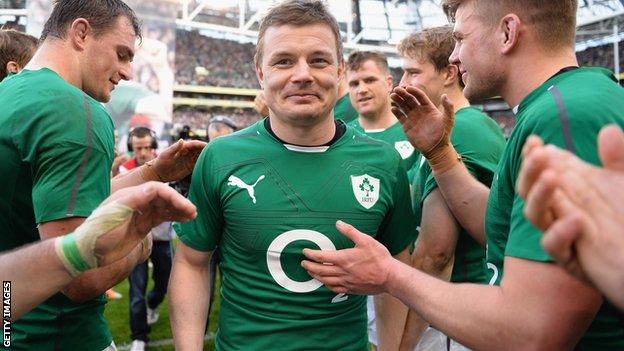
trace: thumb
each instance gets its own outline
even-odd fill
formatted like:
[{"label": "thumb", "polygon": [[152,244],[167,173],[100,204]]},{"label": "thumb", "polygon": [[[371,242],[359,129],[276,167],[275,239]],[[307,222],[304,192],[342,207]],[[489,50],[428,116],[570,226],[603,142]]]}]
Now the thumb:
[{"label": "thumb", "polygon": [[336,228],[344,235],[352,241],[357,245],[363,243],[363,238],[367,236],[367,235],[361,232],[351,225],[340,220],[336,222]]},{"label": "thumb", "polygon": [[598,139],[598,146],[600,158],[605,168],[621,171],[624,171],[624,135],[618,125],[610,125],[605,127],[600,131]]},{"label": "thumb", "polygon": [[180,151],[183,148],[184,142],[181,138],[180,140],[166,148],[161,154],[161,155],[165,154],[166,155],[174,155]]}]

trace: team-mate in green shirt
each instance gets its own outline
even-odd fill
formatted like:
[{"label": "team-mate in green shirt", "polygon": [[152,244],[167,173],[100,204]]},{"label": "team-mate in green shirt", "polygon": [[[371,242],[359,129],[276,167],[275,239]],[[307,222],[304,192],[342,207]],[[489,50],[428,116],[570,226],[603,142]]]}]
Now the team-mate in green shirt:
[{"label": "team-mate in green shirt", "polygon": [[[466,86],[464,93],[469,100],[499,95],[517,110],[518,123],[507,144],[490,190],[474,178],[460,160],[450,140],[453,116],[450,101],[443,98],[443,108],[439,111],[421,90],[396,88],[392,99],[399,105],[396,110],[409,138],[427,159],[448,206],[461,225],[470,232],[487,238],[487,258],[488,278],[491,285],[461,284],[455,285],[435,280],[418,271],[400,265],[371,244],[368,238],[354,231],[347,231],[359,249],[334,253],[307,250],[303,253],[332,267],[304,262],[304,266],[320,280],[331,284],[336,291],[367,293],[385,291],[397,296],[413,308],[426,320],[454,339],[473,349],[546,349],[611,350],[624,348],[624,328],[613,307],[605,302],[599,291],[572,276],[556,265],[540,246],[541,232],[532,226],[523,215],[524,202],[515,190],[524,141],[531,134],[537,134],[546,142],[566,148],[588,162],[597,163],[596,138],[600,129],[609,122],[623,126],[624,92],[609,72],[599,69],[569,68],[577,65],[574,48],[576,1],[547,2],[507,0],[493,2],[444,0],[445,9],[455,23],[456,47],[449,61],[458,65]],[[367,272],[365,285],[360,283]]]},{"label": "team-mate in green shirt", "polygon": [[[463,86],[457,65],[449,64],[448,58],[453,50],[452,26],[445,26],[424,29],[409,35],[400,42],[398,50],[403,62],[404,73],[399,86],[414,86],[424,89],[437,107],[441,104],[440,97],[445,94],[454,100],[455,124],[451,137],[451,141],[471,174],[482,183],[489,187],[505,144],[501,129],[492,119],[477,109],[470,106],[468,101],[463,95]],[[418,171],[412,182],[412,198],[415,215],[420,226],[418,240],[412,258],[412,266],[434,276],[457,283],[486,283],[485,260],[485,243],[472,237],[469,232],[460,226],[448,208],[427,162],[423,162],[417,165]],[[453,351],[463,348],[453,340],[448,341],[446,336],[434,337],[438,332],[430,327],[420,336],[427,324],[414,311],[410,311],[402,342],[403,349],[414,350],[417,344],[419,348],[430,350],[447,350],[447,343]]]},{"label": "team-mate in green shirt", "polygon": [[[351,102],[360,116],[348,124],[359,132],[377,140],[385,142],[396,149],[401,157],[405,170],[412,170],[420,155],[407,140],[401,125],[391,111],[391,102],[389,94],[393,87],[393,78],[388,67],[387,59],[382,53],[373,51],[355,51],[348,56],[347,64],[346,81],[348,85]],[[377,334],[375,312],[373,297],[369,295],[367,305],[369,342],[375,346],[379,343]],[[371,153],[368,157],[373,158],[378,157]],[[411,175],[408,171],[408,179],[411,179]]]},{"label": "team-mate in green shirt", "polygon": [[369,51],[355,51],[349,57],[347,63],[347,73],[346,80],[349,87],[349,94],[351,102],[358,114],[358,118],[351,121],[348,125],[353,127],[358,131],[378,140],[384,141],[395,148],[403,159],[405,169],[409,171],[420,158],[420,154],[407,140],[401,125],[391,111],[391,101],[389,95],[393,87],[393,79],[388,67],[387,59],[382,53]]},{"label": "team-mate in green shirt", "polygon": [[[56,3],[52,13],[44,28],[39,49],[21,73],[7,78],[0,83],[0,158],[0,173],[5,183],[0,192],[0,224],[5,228],[0,237],[0,250],[9,250],[35,241],[59,236],[72,231],[114,190],[152,180],[171,180],[189,173],[203,144],[194,149],[183,142],[163,152],[162,156],[150,165],[111,183],[110,178],[114,138],[112,121],[99,102],[110,100],[110,92],[119,81],[131,77],[131,62],[137,37],[141,34],[138,21],[133,11],[120,0],[104,2],[61,1]],[[138,244],[127,256],[110,265],[81,274],[62,290],[13,324],[9,341],[11,350],[94,350],[115,349],[103,313],[105,298],[100,294],[127,276],[135,264],[144,260],[149,252],[149,246]],[[187,156],[174,160],[181,152]]]},{"label": "team-mate in green shirt", "polygon": [[[332,111],[338,92],[338,82],[344,73],[338,25],[321,0],[297,0],[283,3],[271,9],[260,25],[256,61],[258,75],[271,115],[246,129],[211,142],[201,157],[194,171],[189,197],[198,207],[198,219],[182,225],[176,230],[180,236],[170,283],[171,322],[177,349],[198,349],[202,346],[208,299],[207,264],[215,247],[219,245],[222,277],[221,305],[216,343],[216,350],[367,350],[365,297],[332,292],[301,268],[302,248],[341,249],[353,246],[336,230],[336,220],[344,219],[369,232],[395,256],[407,262],[411,245],[415,237],[413,215],[410,205],[408,180],[399,155],[389,145],[357,133],[342,122],[333,120]],[[397,348],[407,309],[398,300],[383,294],[378,296],[380,328],[383,340],[392,349]]]}]

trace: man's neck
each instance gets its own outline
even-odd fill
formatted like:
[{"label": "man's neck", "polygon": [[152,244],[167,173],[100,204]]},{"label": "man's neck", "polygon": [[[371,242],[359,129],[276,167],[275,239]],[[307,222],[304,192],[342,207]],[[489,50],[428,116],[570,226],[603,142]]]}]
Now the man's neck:
[{"label": "man's neck", "polygon": [[57,73],[62,78],[70,84],[75,85],[78,89],[82,89],[82,83],[79,77],[79,63],[72,50],[67,47],[67,43],[60,39],[46,39],[41,45],[31,60],[24,68],[28,70],[38,70],[43,68],[47,68]]},{"label": "man's neck", "polygon": [[381,130],[386,129],[398,122],[398,121],[390,109],[390,106],[388,106],[381,111],[377,113],[365,116],[361,114],[358,118],[358,121],[363,130]]},{"label": "man's neck", "polygon": [[470,106],[470,105],[469,101],[465,98],[461,89],[457,86],[452,88],[445,92],[446,94],[453,104],[454,112],[456,112],[461,109]]},{"label": "man's neck", "polygon": [[[578,62],[572,49],[556,54],[536,56],[528,60],[526,56],[521,60],[519,59],[511,63],[514,68],[510,70],[505,84],[502,89],[501,96],[511,107],[518,106],[524,98],[558,72],[565,67],[578,66]],[[538,62],[541,64],[534,64]]]},{"label": "man's neck", "polygon": [[270,123],[273,133],[280,139],[286,143],[301,146],[316,146],[323,145],[331,141],[335,134],[336,130],[336,127],[332,113],[326,118],[322,119],[319,123],[295,125],[295,124],[286,123],[280,119],[270,116]]}]

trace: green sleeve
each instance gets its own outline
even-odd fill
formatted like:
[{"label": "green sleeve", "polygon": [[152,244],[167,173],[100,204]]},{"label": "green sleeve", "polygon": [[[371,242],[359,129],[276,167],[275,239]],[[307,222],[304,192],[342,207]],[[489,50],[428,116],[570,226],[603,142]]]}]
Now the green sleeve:
[{"label": "green sleeve", "polygon": [[[523,214],[524,202],[515,192],[511,217],[508,243],[505,249],[505,255],[515,257],[537,261],[547,262],[553,260],[543,249],[540,243],[542,232],[531,224]],[[520,138],[512,165],[511,174],[515,188],[518,175],[521,165],[521,149],[528,136],[532,134],[539,135],[546,144],[552,144],[561,148],[566,149],[563,130],[556,107],[553,102],[549,109],[542,109],[550,112],[532,120],[527,120],[527,124],[522,127]],[[578,114],[569,116],[569,128],[574,145],[574,151],[581,159],[594,164],[599,164],[596,145],[598,133],[603,125],[591,119]]]},{"label": "green sleeve", "polygon": [[[495,171],[504,148],[505,143],[503,135],[498,126],[493,122],[479,112],[468,113],[466,117],[458,116],[455,126],[452,133],[451,140],[456,150],[462,156],[462,161],[469,172],[473,177],[489,187],[491,184],[493,175]],[[438,187],[437,183],[431,171],[429,164],[422,165],[426,170],[427,175],[422,196],[423,202],[429,194]]]},{"label": "green sleeve", "polygon": [[220,205],[220,199],[218,195],[219,188],[215,180],[216,174],[213,170],[212,148],[209,146],[204,149],[195,166],[192,176],[191,184],[188,195],[189,200],[197,207],[197,216],[194,220],[184,223],[180,223],[176,224],[175,229],[181,241],[188,246],[196,250],[205,252],[214,250],[220,240],[223,224],[223,217]]},{"label": "green sleeve", "polygon": [[402,167],[397,167],[396,182],[393,190],[394,206],[390,209],[380,227],[377,238],[381,243],[385,245],[393,256],[398,254],[414,243],[416,236],[416,225],[410,199],[409,185],[405,169]]},{"label": "green sleeve", "polygon": [[[113,126],[110,118],[100,106],[87,100],[79,101],[74,97],[64,97],[53,106],[41,107],[46,112],[39,118],[33,118],[30,124],[19,127],[21,132],[31,134],[22,139],[21,152],[31,164],[33,175],[32,200],[36,222],[40,223],[70,217],[87,217],[110,193],[110,171],[113,155]],[[63,106],[62,110],[57,106]]]}]

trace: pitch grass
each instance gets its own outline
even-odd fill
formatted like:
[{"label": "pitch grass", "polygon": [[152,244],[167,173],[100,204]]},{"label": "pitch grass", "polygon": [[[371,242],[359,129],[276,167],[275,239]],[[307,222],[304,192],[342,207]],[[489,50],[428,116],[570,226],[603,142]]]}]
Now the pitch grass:
[{"label": "pitch grass", "polygon": [[[128,345],[132,342],[129,319],[129,284],[127,279],[113,288],[124,296],[120,300],[109,300],[106,306],[104,315],[108,322],[114,341],[118,348]],[[172,336],[169,319],[168,298],[167,296],[159,308],[160,316],[158,322],[151,326],[151,331],[149,335],[150,341],[173,339]],[[220,304],[219,295],[217,292],[209,320],[209,331],[215,333],[217,328],[217,320]],[[147,350],[166,351],[173,351],[175,346],[171,345],[170,346],[148,347]],[[203,350],[214,351],[214,338],[205,342]],[[150,269],[150,279],[148,285],[148,291],[152,288],[153,282],[151,279],[151,267]],[[215,290],[218,292],[219,279],[217,280]]]}]

